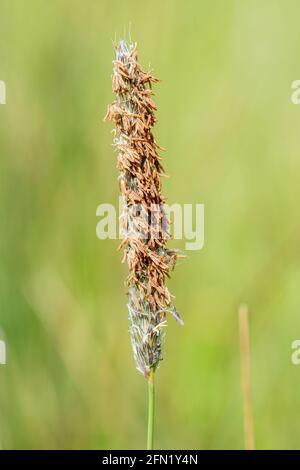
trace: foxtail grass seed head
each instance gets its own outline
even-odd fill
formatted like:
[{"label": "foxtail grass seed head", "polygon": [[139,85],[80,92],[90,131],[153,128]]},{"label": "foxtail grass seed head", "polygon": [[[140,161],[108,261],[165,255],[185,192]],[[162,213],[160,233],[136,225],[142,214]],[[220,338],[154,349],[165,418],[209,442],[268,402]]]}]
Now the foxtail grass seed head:
[{"label": "foxtail grass seed head", "polygon": [[129,273],[127,280],[128,290],[128,307],[132,347],[138,370],[148,379],[151,368],[156,369],[162,359],[162,346],[167,313],[171,313],[179,322],[183,323],[172,302],[172,296],[166,286],[166,281],[175,265],[177,257],[177,251],[167,248],[166,243],[169,238],[169,224],[164,209],[165,200],[161,191],[161,177],[164,173],[159,154],[160,149],[153,136],[152,129],[156,121],[155,113],[156,107],[153,98],[152,84],[159,82],[151,73],[143,71],[137,60],[137,46],[122,40],[115,47],[116,56],[113,62],[112,88],[116,98],[108,107],[106,119],[114,122],[114,145],[118,153],[117,166],[119,173],[119,184],[123,200],[123,210],[121,221],[124,237],[120,246],[124,249],[124,261],[128,263]]}]

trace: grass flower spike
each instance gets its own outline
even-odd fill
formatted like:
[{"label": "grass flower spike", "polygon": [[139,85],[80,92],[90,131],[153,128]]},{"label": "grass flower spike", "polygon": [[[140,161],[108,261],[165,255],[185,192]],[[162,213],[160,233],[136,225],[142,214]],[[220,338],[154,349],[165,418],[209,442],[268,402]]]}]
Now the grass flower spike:
[{"label": "grass flower spike", "polygon": [[153,389],[153,376],[162,358],[162,346],[167,313],[173,314],[178,321],[182,322],[178,313],[172,303],[172,297],[166,285],[166,281],[175,265],[177,257],[177,252],[166,247],[166,243],[169,238],[169,224],[164,207],[165,199],[161,191],[161,177],[164,173],[159,154],[160,149],[153,136],[152,129],[156,121],[155,113],[156,107],[153,98],[152,84],[159,82],[150,72],[143,71],[137,60],[137,46],[121,40],[117,45],[112,80],[112,86],[116,99],[108,108],[106,119],[113,121],[115,125],[114,134],[114,144],[118,153],[119,184],[123,201],[123,209],[121,220],[124,238],[120,246],[124,249],[124,261],[128,263],[129,273],[127,281],[128,287],[128,307],[132,347],[137,368],[146,378]]}]

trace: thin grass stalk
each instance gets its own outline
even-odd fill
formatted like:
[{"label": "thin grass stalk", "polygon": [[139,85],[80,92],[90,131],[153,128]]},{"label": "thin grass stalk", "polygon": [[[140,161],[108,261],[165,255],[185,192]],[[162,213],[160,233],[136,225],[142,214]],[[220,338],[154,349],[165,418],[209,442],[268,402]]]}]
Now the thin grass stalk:
[{"label": "thin grass stalk", "polygon": [[154,421],[155,415],[155,370],[152,368],[149,375],[148,382],[148,419],[147,442],[147,450],[153,450],[154,448],[154,427],[155,419]]},{"label": "thin grass stalk", "polygon": [[250,367],[250,350],[249,327],[249,317],[247,305],[241,305],[239,309],[240,342],[241,356],[241,376],[244,410],[244,423],[245,445],[246,450],[255,450],[254,437],[254,429],[253,420],[252,401]]}]

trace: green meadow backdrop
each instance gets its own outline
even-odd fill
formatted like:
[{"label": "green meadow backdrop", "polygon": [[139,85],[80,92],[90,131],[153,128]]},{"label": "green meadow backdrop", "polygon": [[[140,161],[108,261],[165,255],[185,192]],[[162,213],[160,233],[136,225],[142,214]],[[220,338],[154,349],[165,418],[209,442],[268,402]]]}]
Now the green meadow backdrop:
[{"label": "green meadow backdrop", "polygon": [[[202,251],[188,251],[186,259],[181,260],[168,286],[176,296],[176,306],[186,321],[183,328],[169,318],[164,359],[157,375],[157,404],[156,447],[161,448],[239,449],[244,447],[237,306],[247,302],[250,310],[251,357],[256,443],[258,448],[298,448],[300,443],[300,368],[291,363],[291,342],[300,338],[300,252],[299,245],[300,107],[291,103],[291,82],[300,78],[299,5],[297,0],[136,1],[81,0],[0,0],[0,79],[7,83],[7,105],[0,105],[0,336],[7,344],[7,364],[0,367],[0,447],[18,449],[61,448],[145,448],[146,428],[146,382],[135,370],[128,334],[125,279],[127,266],[122,265],[117,240],[99,241],[96,236],[96,208],[101,202],[118,204],[116,156],[112,148],[111,123],[102,123],[107,104],[112,101],[111,82],[114,37],[119,38],[131,27],[131,36],[138,44],[140,62],[147,68],[149,64],[162,82],[155,87],[159,121],[154,132],[159,143],[165,148],[164,165],[170,177],[163,185],[169,203],[205,203],[205,245]],[[184,241],[173,241],[171,245],[184,250]]]}]

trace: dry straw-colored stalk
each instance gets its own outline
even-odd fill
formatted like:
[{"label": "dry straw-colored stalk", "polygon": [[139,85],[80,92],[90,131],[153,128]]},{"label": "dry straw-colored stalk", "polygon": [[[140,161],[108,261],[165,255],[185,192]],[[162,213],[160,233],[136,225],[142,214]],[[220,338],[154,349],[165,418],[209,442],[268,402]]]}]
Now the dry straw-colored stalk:
[{"label": "dry straw-colored stalk", "polygon": [[253,422],[252,399],[251,389],[250,366],[250,351],[249,328],[249,317],[247,305],[242,304],[239,308],[240,341],[241,355],[241,377],[244,406],[244,422],[245,444],[246,450],[254,450],[255,446],[254,441],[254,429]]},{"label": "dry straw-colored stalk", "polygon": [[164,173],[159,154],[160,149],[153,136],[152,129],[156,121],[155,113],[156,107],[153,98],[152,84],[159,82],[151,73],[143,71],[137,60],[137,46],[122,40],[115,46],[116,56],[113,62],[112,88],[116,99],[108,108],[106,119],[113,121],[115,125],[114,134],[114,144],[118,153],[119,184],[123,200],[123,211],[121,219],[124,238],[120,246],[124,249],[124,258],[127,262],[129,270],[128,281],[128,307],[131,339],[134,356],[138,370],[149,380],[151,374],[158,366],[162,358],[162,345],[167,312],[171,313],[181,322],[179,315],[172,303],[172,296],[166,286],[166,281],[175,265],[177,257],[177,251],[167,248],[166,243],[169,238],[169,225],[164,208],[165,199],[161,190],[161,177]]}]

